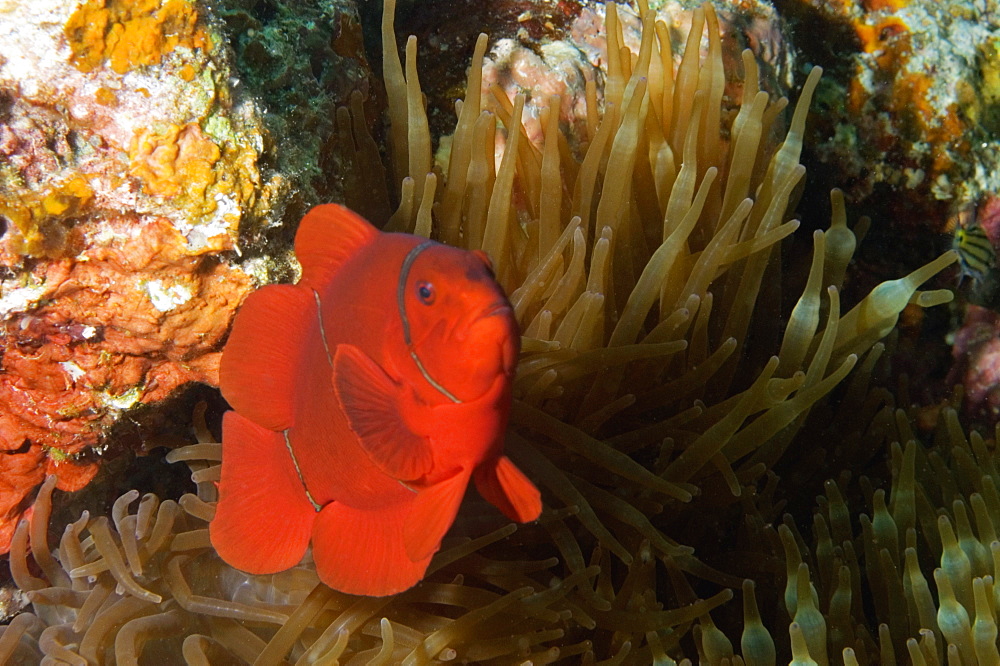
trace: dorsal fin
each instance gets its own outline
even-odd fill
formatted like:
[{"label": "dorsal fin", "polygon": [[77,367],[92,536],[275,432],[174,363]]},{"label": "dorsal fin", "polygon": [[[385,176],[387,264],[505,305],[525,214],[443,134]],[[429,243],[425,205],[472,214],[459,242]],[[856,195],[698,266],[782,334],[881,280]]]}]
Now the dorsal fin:
[{"label": "dorsal fin", "polygon": [[362,217],[342,206],[335,204],[324,204],[313,207],[301,220],[294,243],[295,253],[302,267],[302,283],[315,287],[324,287],[346,261],[375,239],[380,232]]},{"label": "dorsal fin", "polygon": [[219,383],[223,395],[235,410],[258,425],[278,432],[292,425],[295,400],[302,384],[302,376],[310,369],[304,367],[302,359],[308,341],[316,335],[317,321],[317,305],[313,291],[297,285],[275,284],[266,286],[251,294],[238,311],[221,359]]}]

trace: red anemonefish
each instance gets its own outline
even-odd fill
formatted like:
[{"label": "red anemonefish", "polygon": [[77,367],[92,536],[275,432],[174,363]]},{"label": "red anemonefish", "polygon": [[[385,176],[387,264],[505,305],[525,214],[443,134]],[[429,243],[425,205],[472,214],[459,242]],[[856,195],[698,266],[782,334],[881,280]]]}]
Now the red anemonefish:
[{"label": "red anemonefish", "polygon": [[233,409],[223,420],[223,458],[217,512],[210,526],[211,542],[225,562],[248,573],[273,573],[297,565],[311,541],[318,575],[329,587],[352,594],[382,596],[406,590],[419,581],[453,521],[471,476],[481,494],[511,519],[522,522],[537,519],[541,509],[540,492],[502,452],[519,349],[519,331],[510,306],[484,253],[450,247],[407,234],[383,233],[347,209],[333,204],[316,206],[303,218],[295,238],[295,251],[303,270],[297,285],[267,285],[250,296],[239,310],[221,360],[220,387]]}]

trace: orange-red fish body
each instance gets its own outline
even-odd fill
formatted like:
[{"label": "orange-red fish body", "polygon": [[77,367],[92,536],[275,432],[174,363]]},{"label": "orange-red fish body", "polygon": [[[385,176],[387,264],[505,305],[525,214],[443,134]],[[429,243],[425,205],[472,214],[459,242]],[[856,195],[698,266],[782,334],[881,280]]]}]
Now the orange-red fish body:
[{"label": "orange-red fish body", "polygon": [[404,234],[383,234],[341,206],[327,205],[314,208],[301,222],[295,246],[304,273],[298,285],[270,285],[253,294],[240,310],[223,356],[219,385],[236,411],[225,415],[219,504],[209,532],[220,555],[233,566],[256,574],[278,571],[298,563],[311,539],[319,577],[333,588],[352,593],[381,596],[403,590],[418,582],[454,518],[469,478],[474,478],[481,493],[514,520],[535,520],[541,508],[538,491],[501,452],[520,337],[510,307],[484,255],[452,248]]}]

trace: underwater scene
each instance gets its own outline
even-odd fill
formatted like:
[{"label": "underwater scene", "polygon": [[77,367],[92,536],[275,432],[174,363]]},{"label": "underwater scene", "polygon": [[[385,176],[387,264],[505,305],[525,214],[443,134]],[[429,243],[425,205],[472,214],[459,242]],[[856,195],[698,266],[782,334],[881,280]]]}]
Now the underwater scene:
[{"label": "underwater scene", "polygon": [[1000,264],[1000,3],[981,0],[0,0],[0,664],[245,664],[1000,665]]}]

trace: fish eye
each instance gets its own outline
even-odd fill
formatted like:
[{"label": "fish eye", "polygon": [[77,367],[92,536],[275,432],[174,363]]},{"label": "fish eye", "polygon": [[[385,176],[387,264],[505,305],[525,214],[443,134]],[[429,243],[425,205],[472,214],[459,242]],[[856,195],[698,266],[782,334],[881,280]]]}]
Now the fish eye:
[{"label": "fish eye", "polygon": [[416,288],[418,298],[424,305],[431,305],[435,299],[435,291],[433,285],[428,282],[422,281],[417,283]]}]

